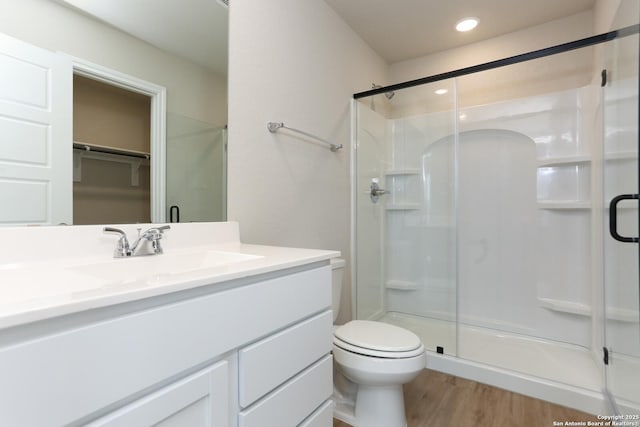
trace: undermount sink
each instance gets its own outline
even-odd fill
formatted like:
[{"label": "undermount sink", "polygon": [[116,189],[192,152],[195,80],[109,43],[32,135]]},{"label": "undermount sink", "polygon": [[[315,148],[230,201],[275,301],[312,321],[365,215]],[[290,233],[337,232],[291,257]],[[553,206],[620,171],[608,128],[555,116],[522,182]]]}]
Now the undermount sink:
[{"label": "undermount sink", "polygon": [[221,267],[241,262],[263,258],[263,256],[213,250],[173,253],[167,253],[160,255],[155,255],[113,259],[107,260],[103,262],[73,266],[68,269],[78,273],[94,277],[112,283],[128,283],[136,281],[153,281],[165,277]]}]

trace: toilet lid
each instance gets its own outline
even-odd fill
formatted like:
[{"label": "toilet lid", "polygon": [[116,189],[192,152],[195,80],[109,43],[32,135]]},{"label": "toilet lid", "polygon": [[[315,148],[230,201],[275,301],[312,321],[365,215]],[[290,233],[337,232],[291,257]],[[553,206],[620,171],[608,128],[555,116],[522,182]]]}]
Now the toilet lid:
[{"label": "toilet lid", "polygon": [[[403,328],[381,322],[358,320],[354,320],[337,328],[334,332],[334,343],[339,346],[351,351],[357,351],[358,348],[362,354],[368,354],[373,352],[378,353],[391,353],[387,357],[411,357],[414,353],[418,354],[424,350],[422,343],[417,335]],[[345,347],[356,347],[356,350]]]}]

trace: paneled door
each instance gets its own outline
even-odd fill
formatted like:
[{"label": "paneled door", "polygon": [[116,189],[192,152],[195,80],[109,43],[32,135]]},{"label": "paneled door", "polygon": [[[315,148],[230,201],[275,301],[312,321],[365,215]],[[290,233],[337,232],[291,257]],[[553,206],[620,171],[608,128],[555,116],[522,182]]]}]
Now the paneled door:
[{"label": "paneled door", "polygon": [[72,224],[72,64],[64,56],[26,43],[0,33],[0,225],[41,225]]}]

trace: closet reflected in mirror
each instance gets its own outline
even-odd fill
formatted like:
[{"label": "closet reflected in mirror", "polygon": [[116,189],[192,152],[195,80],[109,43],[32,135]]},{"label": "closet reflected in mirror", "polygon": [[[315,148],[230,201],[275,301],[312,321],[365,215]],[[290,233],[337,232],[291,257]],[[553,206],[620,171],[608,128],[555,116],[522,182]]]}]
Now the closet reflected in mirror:
[{"label": "closet reflected in mirror", "polygon": [[[169,0],[151,5],[147,0],[94,0],[90,2],[71,0],[0,0],[0,10],[10,10],[11,14],[0,14],[0,58],[5,84],[0,85],[0,133],[5,150],[0,150],[0,196],[9,208],[0,213],[0,225],[39,225],[185,221],[216,221],[225,219],[226,193],[227,54],[228,10],[222,3],[208,0]],[[119,77],[155,88],[150,92],[117,84]],[[115,78],[105,80],[83,71],[86,67],[101,70]]]},{"label": "closet reflected in mirror", "polygon": [[150,122],[151,106],[150,97],[77,75],[73,78],[73,137],[74,141],[73,206],[73,224],[127,223],[150,222]]}]

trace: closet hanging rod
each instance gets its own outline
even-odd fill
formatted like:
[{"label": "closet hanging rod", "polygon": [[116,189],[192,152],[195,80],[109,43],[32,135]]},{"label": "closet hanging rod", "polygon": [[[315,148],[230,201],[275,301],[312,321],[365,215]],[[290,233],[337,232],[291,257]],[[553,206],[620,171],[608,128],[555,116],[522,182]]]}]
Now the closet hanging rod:
[{"label": "closet hanging rod", "polygon": [[283,122],[267,122],[267,129],[272,133],[276,133],[280,129],[286,129],[290,131],[295,132],[314,139],[329,145],[332,152],[336,152],[338,150],[343,148],[343,144],[336,144],[304,131],[286,126]]},{"label": "closet hanging rod", "polygon": [[137,158],[146,159],[150,159],[150,154],[142,152],[131,150],[120,149],[98,145],[84,143],[82,142],[73,142],[73,148],[84,151],[96,152],[110,154],[115,155],[119,155]]}]

